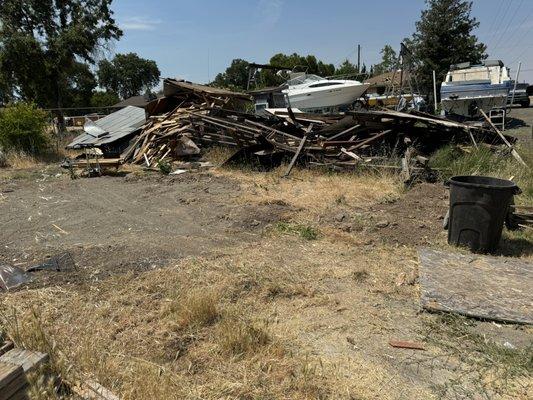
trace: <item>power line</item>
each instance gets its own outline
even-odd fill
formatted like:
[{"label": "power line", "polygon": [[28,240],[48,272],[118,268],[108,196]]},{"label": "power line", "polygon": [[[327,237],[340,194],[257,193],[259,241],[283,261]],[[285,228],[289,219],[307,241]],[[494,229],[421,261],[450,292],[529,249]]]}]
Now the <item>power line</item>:
[{"label": "power line", "polygon": [[500,28],[503,21],[507,15],[513,0],[509,0],[509,3],[507,3],[507,7],[505,10],[501,19],[499,19],[497,27],[494,30],[492,35],[490,39],[490,42],[494,42],[495,37],[496,39],[496,34]]},{"label": "power line", "polygon": [[500,1],[499,4],[498,10],[495,14],[495,16],[491,24],[489,30],[488,28],[488,32],[493,32],[492,28],[495,26],[496,21],[498,21],[498,17],[501,11],[503,5],[503,1]]},{"label": "power line", "polygon": [[517,14],[518,10],[522,7],[523,3],[524,0],[520,0],[520,4],[516,7],[514,12],[505,29],[503,33],[503,34],[500,35],[498,40],[495,45],[494,48],[497,48],[500,43],[507,33],[509,29],[509,28]]},{"label": "power line", "polygon": [[[507,47],[507,50],[502,54],[506,57],[511,54],[512,54],[515,49],[519,46],[528,35],[531,30],[533,29],[533,25],[532,25],[521,38],[520,38],[515,42],[513,46],[511,46]],[[516,33],[520,32],[520,28],[533,16],[533,9],[523,20],[518,26],[513,35],[509,38],[508,42],[512,42],[514,41],[510,39],[513,39],[516,34]]]}]

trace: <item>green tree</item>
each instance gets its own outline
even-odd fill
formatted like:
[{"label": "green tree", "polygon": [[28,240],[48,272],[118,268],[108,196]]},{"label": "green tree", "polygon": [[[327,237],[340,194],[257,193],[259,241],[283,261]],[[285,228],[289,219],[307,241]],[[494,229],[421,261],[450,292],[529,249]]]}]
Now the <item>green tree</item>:
[{"label": "green tree", "polygon": [[67,84],[70,89],[65,92],[64,103],[70,107],[77,107],[81,108],[86,107],[90,104],[94,89],[97,87],[97,81],[87,64],[76,62],[73,66],[67,80]]},{"label": "green tree", "polygon": [[359,74],[359,72],[357,68],[357,66],[352,63],[347,59],[344,61],[339,66],[335,71],[335,75],[355,75]]},{"label": "green tree", "polygon": [[[309,74],[316,74],[324,77],[335,75],[335,68],[333,64],[329,64],[319,60],[314,55],[302,56],[295,53],[288,55],[279,53],[270,58],[270,65],[287,68],[295,71],[296,72],[306,72]],[[286,77],[278,75],[275,71],[267,70],[261,71],[260,80],[263,86],[274,86],[282,84],[286,81]]]},{"label": "green tree", "polygon": [[153,88],[159,83],[160,77],[160,72],[155,61],[144,59],[132,52],[127,54],[117,54],[111,61],[105,60],[100,61],[98,65],[98,77],[99,85],[109,91],[116,93],[123,99],[139,95]]},{"label": "green tree", "polygon": [[0,10],[0,73],[2,86],[3,101],[20,98],[34,101],[41,107],[63,107],[72,87],[69,78],[79,67],[79,62],[94,63],[97,50],[108,41],[118,39],[122,34],[113,17],[110,7],[113,0],[2,0]]},{"label": "green tree", "polygon": [[36,154],[44,150],[48,142],[45,132],[48,125],[48,114],[42,110],[37,108],[34,104],[21,102],[8,105],[0,111],[0,148],[8,150],[21,150],[32,154]]},{"label": "green tree", "polygon": [[218,87],[232,89],[230,90],[243,91],[247,89],[249,69],[249,63],[242,59],[234,59],[224,73],[219,73],[215,78],[213,85]]},{"label": "green tree", "polygon": [[107,107],[112,106],[118,103],[120,99],[118,95],[112,92],[106,91],[94,91],[91,98],[90,103],[90,107]]},{"label": "green tree", "polygon": [[418,80],[426,94],[431,93],[432,81],[432,71],[436,70],[437,82],[442,82],[451,64],[465,62],[478,63],[487,57],[486,52],[486,46],[473,34],[473,30],[479,26],[479,22],[471,16],[472,2],[463,0],[426,0],[426,9],[422,11],[421,18],[416,24],[416,31],[408,43],[415,59],[420,64],[417,69]]},{"label": "green tree", "polygon": [[396,66],[398,61],[398,57],[396,52],[391,46],[387,44],[383,48],[380,52],[382,56],[382,61],[378,64],[374,65],[373,72],[377,75],[393,71]]}]

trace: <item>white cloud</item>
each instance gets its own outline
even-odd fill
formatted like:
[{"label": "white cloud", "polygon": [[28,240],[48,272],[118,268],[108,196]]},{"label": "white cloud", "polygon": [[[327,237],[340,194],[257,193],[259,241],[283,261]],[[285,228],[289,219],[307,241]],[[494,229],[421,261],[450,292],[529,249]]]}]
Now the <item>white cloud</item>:
[{"label": "white cloud", "polygon": [[283,0],[260,0],[257,7],[257,11],[262,24],[267,25],[274,25],[278,22],[282,15],[283,4]]},{"label": "white cloud", "polygon": [[120,27],[124,30],[151,31],[155,30],[159,24],[161,24],[161,20],[138,16],[134,16],[132,17],[126,17],[119,22]]}]

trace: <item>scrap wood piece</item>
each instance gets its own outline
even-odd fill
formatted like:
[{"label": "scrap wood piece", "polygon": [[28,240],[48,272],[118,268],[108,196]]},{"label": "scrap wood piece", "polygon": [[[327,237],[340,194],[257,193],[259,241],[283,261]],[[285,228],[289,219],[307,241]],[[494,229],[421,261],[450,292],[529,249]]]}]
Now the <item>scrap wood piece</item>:
[{"label": "scrap wood piece", "polygon": [[392,132],[392,130],[386,130],[379,133],[378,133],[354,146],[349,150],[353,150],[352,151],[362,147],[376,140],[377,139],[382,137]]},{"label": "scrap wood piece", "polygon": [[533,324],[533,293],[530,286],[533,279],[533,264],[520,259],[477,255],[465,255],[423,248],[419,250],[420,292],[421,307],[430,311],[444,311],[479,318],[514,323]]},{"label": "scrap wood piece", "polygon": [[396,348],[408,349],[419,350],[426,350],[424,345],[422,343],[410,341],[394,340],[390,340],[389,343],[390,346]]},{"label": "scrap wood piece", "polygon": [[0,362],[22,366],[23,369],[26,373],[34,371],[37,368],[47,362],[48,362],[49,358],[48,354],[39,352],[33,351],[17,348],[15,348],[0,356]]},{"label": "scrap wood piece", "polygon": [[521,164],[526,167],[528,167],[528,165],[524,162],[522,158],[514,148],[513,146],[507,139],[492,122],[490,119],[482,109],[478,109],[483,116],[487,121],[492,128],[499,136],[505,144],[511,151],[511,153],[516,160]]},{"label": "scrap wood piece", "polygon": [[0,347],[0,356],[13,349],[14,347],[14,346],[13,342],[9,341],[7,341],[1,346]]},{"label": "scrap wood piece", "polygon": [[16,399],[25,400],[30,399],[27,395],[27,391],[29,384],[23,369],[21,366],[0,362],[0,400],[12,400]]},{"label": "scrap wood piece", "polygon": [[92,380],[86,380],[86,381],[72,387],[72,391],[83,400],[120,400],[120,398],[97,382]]},{"label": "scrap wood piece", "polygon": [[284,177],[288,177],[290,174],[304,146],[307,141],[308,138],[307,133],[301,140],[296,152],[295,153],[289,165],[285,174],[284,173]]}]

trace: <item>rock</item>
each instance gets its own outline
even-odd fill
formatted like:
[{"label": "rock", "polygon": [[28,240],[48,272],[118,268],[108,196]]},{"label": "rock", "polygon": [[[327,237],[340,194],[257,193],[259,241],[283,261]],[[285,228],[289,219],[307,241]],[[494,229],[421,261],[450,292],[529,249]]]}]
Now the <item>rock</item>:
[{"label": "rock", "polygon": [[339,222],[343,222],[347,217],[346,213],[342,212],[338,214],[334,217],[335,219],[335,221]]},{"label": "rock", "polygon": [[384,220],[383,221],[379,221],[376,225],[377,228],[385,228],[389,226],[391,224],[388,221]]}]

